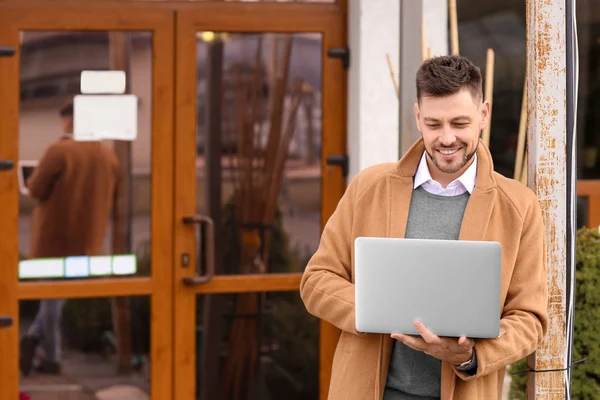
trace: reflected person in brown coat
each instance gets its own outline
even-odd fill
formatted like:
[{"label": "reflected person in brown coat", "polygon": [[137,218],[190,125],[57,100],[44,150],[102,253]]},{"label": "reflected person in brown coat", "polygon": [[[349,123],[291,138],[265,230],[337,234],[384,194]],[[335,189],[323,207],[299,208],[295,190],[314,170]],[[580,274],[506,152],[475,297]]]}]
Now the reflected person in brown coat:
[{"label": "reflected person in brown coat", "polygon": [[[117,196],[118,178],[118,159],[112,149],[98,141],[80,142],[73,140],[73,105],[69,103],[59,111],[63,124],[63,135],[47,149],[27,183],[31,197],[38,201],[32,215],[30,259],[76,256],[91,256],[100,254],[108,222]],[[60,321],[64,299],[49,299],[40,301],[40,307],[35,319],[21,343],[21,370],[24,375],[28,375],[32,367],[35,348],[40,341],[44,343],[45,357],[36,368],[38,372],[54,374],[60,373]]]}]

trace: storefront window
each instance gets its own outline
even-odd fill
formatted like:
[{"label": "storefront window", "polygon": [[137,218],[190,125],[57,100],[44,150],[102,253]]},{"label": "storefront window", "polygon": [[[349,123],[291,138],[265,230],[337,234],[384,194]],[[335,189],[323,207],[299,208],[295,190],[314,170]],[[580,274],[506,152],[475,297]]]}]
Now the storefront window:
[{"label": "storefront window", "polygon": [[457,6],[460,54],[468,58],[481,68],[484,78],[486,71],[486,53],[488,48],[492,48],[495,53],[492,122],[490,137],[490,147],[496,171],[512,179],[514,171],[522,97],[526,70],[526,35],[525,2],[497,0],[482,2],[468,0],[458,2]]}]

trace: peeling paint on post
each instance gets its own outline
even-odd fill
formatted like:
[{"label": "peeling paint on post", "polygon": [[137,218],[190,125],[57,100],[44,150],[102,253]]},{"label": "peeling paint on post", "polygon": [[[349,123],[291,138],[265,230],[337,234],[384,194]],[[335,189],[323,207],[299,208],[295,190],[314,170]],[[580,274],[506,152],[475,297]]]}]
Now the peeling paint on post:
[{"label": "peeling paint on post", "polygon": [[[530,360],[529,366],[538,370],[564,368],[566,357],[565,339],[566,335],[566,236],[567,232],[566,173],[566,30],[565,3],[548,0],[527,0],[527,49],[528,113],[528,185],[536,192],[541,204],[545,226],[545,235],[547,246],[548,284],[549,292],[549,329],[544,343]],[[528,387],[528,399],[565,399],[564,372],[529,374]]]}]

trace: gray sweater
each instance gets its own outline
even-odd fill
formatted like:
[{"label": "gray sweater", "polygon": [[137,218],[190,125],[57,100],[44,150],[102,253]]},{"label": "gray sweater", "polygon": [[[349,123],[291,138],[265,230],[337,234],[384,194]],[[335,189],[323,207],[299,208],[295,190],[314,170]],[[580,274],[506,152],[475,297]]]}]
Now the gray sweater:
[{"label": "gray sweater", "polygon": [[[410,348],[398,341],[394,341],[393,349],[383,400],[431,400],[440,398],[441,374],[441,362],[433,357]],[[431,194],[420,187],[413,191],[410,207],[405,237],[413,239],[430,239],[457,240],[461,226],[464,213],[469,196],[468,192],[458,196],[443,196]]]}]

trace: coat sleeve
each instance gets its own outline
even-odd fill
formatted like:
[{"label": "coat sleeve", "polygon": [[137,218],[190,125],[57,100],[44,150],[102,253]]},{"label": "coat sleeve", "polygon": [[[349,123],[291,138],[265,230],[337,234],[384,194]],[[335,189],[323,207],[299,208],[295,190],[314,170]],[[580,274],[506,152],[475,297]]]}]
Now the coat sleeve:
[{"label": "coat sleeve", "polygon": [[536,197],[529,208],[525,217],[515,265],[502,314],[500,328],[502,334],[499,338],[479,340],[474,341],[477,354],[478,367],[476,375],[470,375],[456,370],[457,376],[466,381],[471,380],[494,372],[533,353],[543,341],[548,329],[548,318],[547,314],[548,302],[546,251],[542,213]]},{"label": "coat sleeve", "polygon": [[29,190],[30,196],[40,201],[47,200],[50,196],[55,183],[63,170],[65,162],[64,155],[57,146],[53,145],[46,150],[39,163],[27,181],[27,185]]},{"label": "coat sleeve", "polygon": [[334,212],[326,224],[323,231],[318,249],[308,263],[301,280],[300,287],[300,294],[309,313],[332,324],[343,331],[362,336],[355,328],[355,290],[352,281],[352,247],[353,243],[352,234],[353,218],[358,181],[355,177],[351,182]]}]

